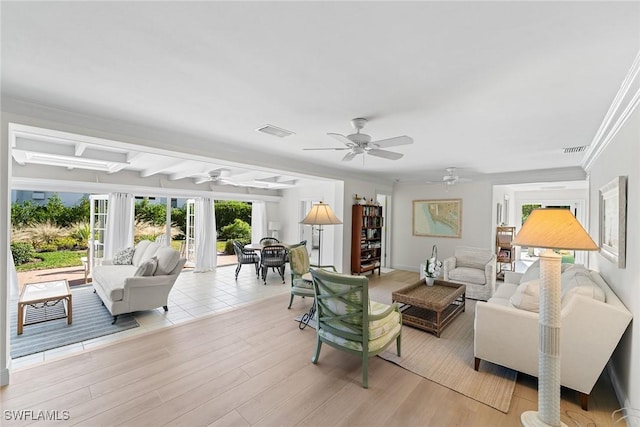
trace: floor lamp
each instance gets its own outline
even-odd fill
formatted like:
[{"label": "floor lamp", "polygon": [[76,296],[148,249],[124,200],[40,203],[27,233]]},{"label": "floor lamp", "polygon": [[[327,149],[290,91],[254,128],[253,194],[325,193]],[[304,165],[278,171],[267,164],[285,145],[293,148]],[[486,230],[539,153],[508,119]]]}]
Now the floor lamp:
[{"label": "floor lamp", "polygon": [[535,247],[548,249],[540,257],[540,287],[538,378],[538,411],[526,411],[521,416],[522,426],[551,426],[555,427],[566,426],[560,419],[560,360],[561,296],[561,256],[552,249],[581,250],[598,250],[597,246],[569,209],[534,209],[512,243],[517,246]]},{"label": "floor lamp", "polygon": [[332,211],[328,204],[321,201],[318,203],[313,205],[311,209],[300,223],[310,225],[318,225],[319,236],[318,253],[319,251],[318,260],[318,266],[321,266],[321,238],[323,229],[323,225],[333,225],[342,224],[342,221],[339,220]]}]

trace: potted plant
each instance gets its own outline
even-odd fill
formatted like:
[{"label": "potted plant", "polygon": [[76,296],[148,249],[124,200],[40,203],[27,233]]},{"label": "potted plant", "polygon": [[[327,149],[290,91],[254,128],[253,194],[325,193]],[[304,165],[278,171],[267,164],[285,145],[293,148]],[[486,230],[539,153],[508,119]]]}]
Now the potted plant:
[{"label": "potted plant", "polygon": [[428,286],[433,286],[435,279],[439,277],[441,272],[442,266],[443,265],[441,261],[437,259],[437,246],[433,244],[431,257],[427,258],[425,266],[425,281]]}]

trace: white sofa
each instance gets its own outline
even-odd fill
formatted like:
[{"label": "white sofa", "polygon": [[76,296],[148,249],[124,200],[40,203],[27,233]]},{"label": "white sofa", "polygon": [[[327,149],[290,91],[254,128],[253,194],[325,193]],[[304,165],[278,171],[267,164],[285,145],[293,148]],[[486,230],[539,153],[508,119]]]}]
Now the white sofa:
[{"label": "white sofa", "polygon": [[[582,266],[567,266],[563,263],[560,342],[561,354],[561,385],[579,392],[582,409],[587,410],[588,396],[616,347],[632,318],[631,314],[597,272],[586,269]],[[532,291],[539,282],[539,266],[533,265],[523,274],[505,271],[505,283],[500,285],[493,297],[486,302],[478,302],[476,306],[474,332],[475,371],[479,369],[480,360],[484,360],[538,377],[538,313],[536,309],[538,295]]]},{"label": "white sofa", "polygon": [[179,252],[162,244],[142,239],[136,246],[129,264],[114,264],[114,260],[110,259],[103,261],[102,265],[94,267],[92,275],[94,288],[111,314],[114,316],[113,323],[115,323],[119,314],[128,313],[141,310],[148,310],[163,307],[166,312],[168,308],[168,296],[186,261],[185,257],[181,259]]},{"label": "white sofa", "polygon": [[495,290],[496,278],[496,256],[492,249],[465,247],[455,247],[454,256],[444,259],[443,266],[444,280],[452,282],[466,285],[466,297],[468,298],[486,301],[492,296]]}]

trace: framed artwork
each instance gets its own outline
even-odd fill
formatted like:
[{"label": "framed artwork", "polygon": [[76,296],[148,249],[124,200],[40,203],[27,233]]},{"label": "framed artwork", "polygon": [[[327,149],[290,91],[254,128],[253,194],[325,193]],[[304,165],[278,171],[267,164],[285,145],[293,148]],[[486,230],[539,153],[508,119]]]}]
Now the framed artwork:
[{"label": "framed artwork", "polygon": [[462,203],[462,199],[450,199],[446,200],[413,200],[413,236],[420,236],[443,237],[457,238],[461,238],[461,225]]},{"label": "framed artwork", "polygon": [[599,235],[600,253],[606,258],[614,263],[620,268],[625,268],[626,264],[626,186],[627,180],[625,176],[619,176],[604,186],[599,191]]}]

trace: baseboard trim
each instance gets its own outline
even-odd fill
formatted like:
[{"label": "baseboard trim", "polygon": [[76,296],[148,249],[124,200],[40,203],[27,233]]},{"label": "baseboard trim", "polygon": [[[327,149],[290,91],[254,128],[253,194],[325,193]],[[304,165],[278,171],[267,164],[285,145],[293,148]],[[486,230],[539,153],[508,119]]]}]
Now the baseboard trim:
[{"label": "baseboard trim", "polygon": [[8,368],[6,368],[1,371],[0,372],[0,386],[4,386],[9,384],[10,376],[10,372]]},{"label": "baseboard trim", "polygon": [[625,416],[629,416],[625,420],[628,427],[640,427],[640,420],[637,413],[638,412],[632,413],[623,408],[631,408],[632,406],[631,402],[630,402],[626,393],[622,388],[618,377],[610,361],[608,361],[606,368],[608,373],[611,380],[612,386],[617,399],[620,406],[623,410]]},{"label": "baseboard trim", "polygon": [[412,265],[408,266],[404,265],[392,265],[391,268],[399,270],[402,270],[415,272],[419,272],[419,265]]}]

